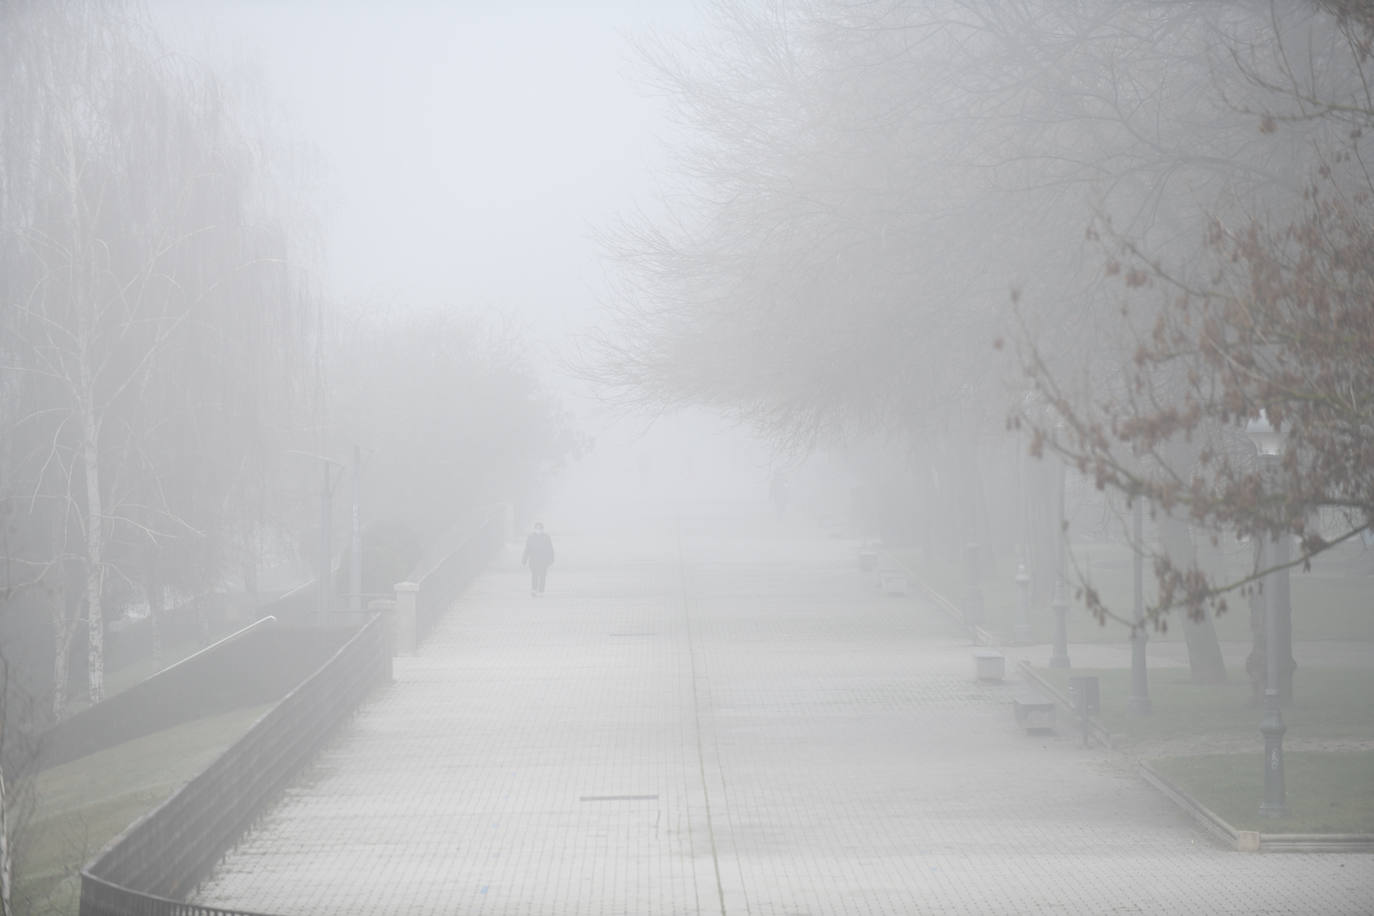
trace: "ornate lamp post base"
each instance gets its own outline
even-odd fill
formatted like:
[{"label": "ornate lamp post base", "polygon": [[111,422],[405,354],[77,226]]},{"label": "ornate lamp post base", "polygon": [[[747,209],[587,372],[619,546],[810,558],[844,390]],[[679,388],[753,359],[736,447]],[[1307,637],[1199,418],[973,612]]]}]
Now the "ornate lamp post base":
[{"label": "ornate lamp post base", "polygon": [[1019,645],[1026,645],[1030,643],[1032,638],[1032,629],[1029,618],[1030,593],[1029,595],[1030,577],[1023,563],[1018,563],[1015,581],[1017,587],[1019,618],[1014,627],[1014,641]]},{"label": "ornate lamp post base", "polygon": [[1284,766],[1282,744],[1286,726],[1282,723],[1277,691],[1265,691],[1265,714],[1260,728],[1264,741],[1264,799],[1259,808],[1260,815],[1264,817],[1285,817],[1288,813],[1285,801]]}]

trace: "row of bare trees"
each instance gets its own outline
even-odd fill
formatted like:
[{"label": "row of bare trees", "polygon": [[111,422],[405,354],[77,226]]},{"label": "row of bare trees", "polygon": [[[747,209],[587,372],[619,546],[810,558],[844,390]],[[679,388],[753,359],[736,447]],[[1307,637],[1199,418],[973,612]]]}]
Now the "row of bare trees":
[{"label": "row of bare trees", "polygon": [[49,612],[55,639],[52,708],[65,708],[68,649],[80,626],[86,631],[90,700],[103,694],[102,650],[107,596],[125,580],[145,587],[155,613],[167,586],[187,585],[217,566],[235,528],[251,522],[241,508],[261,503],[252,490],[266,479],[274,430],[286,429],[293,379],[314,301],[294,258],[286,223],[265,186],[257,139],[247,132],[228,90],[216,77],[168,55],[120,3],[16,1],[0,7],[0,113],[5,147],[0,180],[3,385],[3,493],[7,604],[29,594]]},{"label": "row of bare trees", "polygon": [[[645,41],[642,56],[652,85],[674,108],[684,133],[663,217],[632,217],[605,233],[607,249],[619,266],[612,319],[587,350],[587,372],[621,403],[655,409],[711,404],[798,450],[877,437],[906,460],[933,543],[960,546],[1006,530],[1036,559],[1035,580],[1053,583],[1054,510],[989,497],[989,486],[1020,477],[1005,435],[1008,415],[1037,455],[1049,445],[1122,507],[1128,499],[1149,497],[1166,548],[1149,545],[1162,581],[1152,620],[1163,627],[1179,606],[1196,678],[1224,677],[1205,599],[1234,584],[1199,564],[1194,538],[1297,532],[1308,554],[1330,542],[1299,520],[1321,506],[1346,511],[1344,537],[1369,523],[1367,473],[1359,473],[1369,416],[1355,408],[1340,421],[1295,407],[1315,389],[1363,405],[1371,391],[1357,354],[1372,306],[1361,295],[1359,244],[1370,208],[1364,162],[1369,14],[1357,3],[1160,3],[1143,0],[881,3],[858,0],[722,1],[697,44]],[[1237,426],[1265,408],[1294,444],[1281,494],[1260,478]],[[1231,473],[1199,441],[1202,426],[1233,443]],[[1234,346],[1265,348],[1265,358],[1226,366]],[[1176,356],[1184,338],[1201,354],[1184,370]],[[1322,310],[1294,323],[1293,305],[1310,299]],[[1327,371],[1297,383],[1322,354]]]},{"label": "row of bare trees", "polygon": [[[129,8],[115,2],[9,0],[0,6],[0,461],[0,532],[5,560],[0,595],[7,652],[50,647],[51,677],[7,682],[3,741],[15,743],[21,730],[65,713],[73,641],[85,635],[89,700],[97,703],[105,692],[104,640],[113,596],[146,595],[156,628],[168,589],[195,590],[213,579],[237,532],[255,521],[245,507],[262,504],[253,491],[266,479],[275,432],[286,428],[289,392],[313,298],[294,261],[284,214],[276,211],[263,177],[259,139],[248,132],[229,89],[214,76],[167,53]],[[47,717],[23,723],[18,686],[35,693],[41,681],[50,687]],[[46,614],[48,640],[37,638],[36,616]],[[9,891],[9,860],[0,864]]]},{"label": "row of bare trees", "polygon": [[391,524],[402,526],[421,542],[431,542],[468,511],[496,499],[509,500],[521,511],[534,507],[565,462],[579,454],[586,444],[559,401],[547,389],[530,357],[529,334],[511,315],[500,312],[482,314],[450,309],[403,309],[373,303],[335,312],[328,337],[326,369],[330,376],[330,428],[337,441],[357,445],[365,471],[366,499]]},{"label": "row of bare trees", "polygon": [[[147,603],[155,640],[170,601],[250,581],[268,543],[298,554],[320,539],[317,459],[346,458],[341,446],[358,446],[368,465],[368,516],[405,525],[409,537],[430,538],[473,503],[524,495],[578,446],[555,402],[542,390],[515,332],[501,322],[361,307],[350,313],[324,303],[311,256],[312,222],[298,205],[300,178],[282,170],[293,160],[239,96],[241,87],[166,47],[138,3],[121,0],[0,0],[0,668],[0,744],[14,744],[72,708],[70,661],[83,642],[89,703],[105,695],[105,639],[112,616],[128,605]],[[0,825],[0,913],[9,914],[14,819]],[[0,811],[18,814],[13,780],[0,782]]]}]

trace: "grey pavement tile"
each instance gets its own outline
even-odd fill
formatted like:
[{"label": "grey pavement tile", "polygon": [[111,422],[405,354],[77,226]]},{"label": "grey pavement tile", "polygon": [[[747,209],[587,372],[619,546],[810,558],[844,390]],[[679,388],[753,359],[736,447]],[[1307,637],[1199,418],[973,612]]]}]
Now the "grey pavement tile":
[{"label": "grey pavement tile", "polygon": [[1365,913],[1374,908],[1374,857],[1357,855],[1246,855],[1216,847],[1172,805],[1099,752],[1081,747],[1071,729],[1032,738],[1015,727],[1009,705],[1017,684],[974,681],[968,643],[914,598],[881,597],[855,567],[852,545],[759,517],[720,525],[718,519],[658,520],[632,535],[563,533],[546,597],[533,599],[512,550],[455,605],[416,656],[396,659],[396,682],[373,699],[206,883],[195,902],[284,914],[840,914]]}]

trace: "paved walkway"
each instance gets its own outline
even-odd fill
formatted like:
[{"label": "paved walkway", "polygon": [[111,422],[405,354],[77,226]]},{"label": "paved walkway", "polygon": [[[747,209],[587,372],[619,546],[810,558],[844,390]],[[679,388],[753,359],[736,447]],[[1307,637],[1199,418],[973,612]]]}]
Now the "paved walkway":
[{"label": "paved walkway", "polygon": [[204,888],[196,902],[286,914],[841,914],[1366,913],[1374,900],[1374,855],[1244,855],[1218,847],[1164,799],[1099,751],[1080,747],[1075,733],[1030,738],[1015,727],[1007,701],[1018,685],[976,683],[968,643],[939,612],[914,600],[877,596],[856,569],[852,545],[752,518],[640,519],[632,532],[552,530],[560,552],[544,598],[531,598],[513,549],[460,600],[416,657],[398,659],[395,684],[370,703]]}]

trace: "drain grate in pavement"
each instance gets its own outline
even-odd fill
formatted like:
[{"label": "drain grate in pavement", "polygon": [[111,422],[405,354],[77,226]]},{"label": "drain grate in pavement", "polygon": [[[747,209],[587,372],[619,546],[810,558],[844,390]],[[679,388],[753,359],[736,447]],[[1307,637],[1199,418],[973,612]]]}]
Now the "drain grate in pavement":
[{"label": "drain grate in pavement", "polygon": [[584,795],[579,797],[579,802],[629,801],[641,801],[658,800],[659,796],[656,794],[624,794],[622,795]]}]

